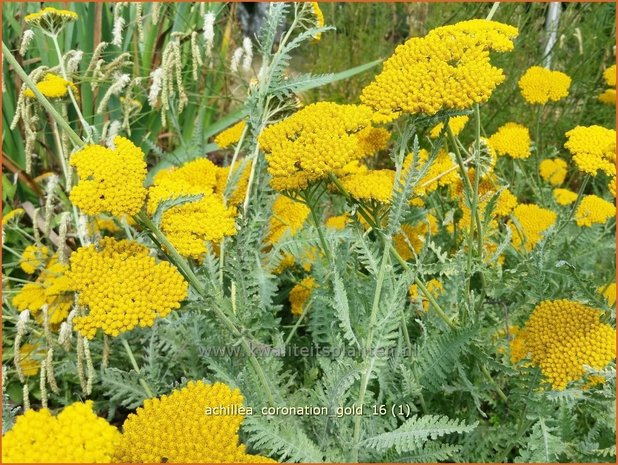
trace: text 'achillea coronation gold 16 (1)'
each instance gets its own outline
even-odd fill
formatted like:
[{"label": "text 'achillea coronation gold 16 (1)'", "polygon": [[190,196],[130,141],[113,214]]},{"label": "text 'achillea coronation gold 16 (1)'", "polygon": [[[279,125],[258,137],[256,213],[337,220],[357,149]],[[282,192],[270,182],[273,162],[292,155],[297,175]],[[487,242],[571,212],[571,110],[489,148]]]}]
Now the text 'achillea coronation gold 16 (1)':
[{"label": "text 'achillea coronation gold 16 (1)'", "polygon": [[93,245],[82,247],[72,254],[70,261],[70,270],[67,274],[79,298],[79,304],[88,307],[88,315],[74,317],[74,327],[84,336],[91,340],[99,328],[106,334],[115,337],[138,326],[145,327],[152,326],[157,317],[165,317],[174,309],[178,308],[187,295],[188,286],[181,274],[167,262],[157,262],[155,258],[150,256],[147,248],[136,242],[125,240],[118,241],[112,238],[106,237],[101,240],[98,249]]},{"label": "text 'achillea coronation gold 16 (1)'", "polygon": [[403,113],[435,115],[440,110],[469,109],[476,103],[483,103],[488,100],[496,86],[503,82],[505,77],[501,69],[491,66],[489,51],[507,52],[513,49],[513,40],[519,33],[515,27],[492,21],[482,20],[472,20],[434,29],[422,38],[413,38],[398,47],[393,55],[384,63],[382,72],[362,91],[361,102],[370,106],[378,113],[376,121],[391,121]]},{"label": "text 'achillea coronation gold 16 (1)'", "polygon": [[[275,461],[265,457],[247,454],[245,446],[239,443],[238,431],[244,416],[238,412],[244,400],[238,389],[233,389],[222,383],[207,384],[201,381],[190,381],[187,385],[159,398],[145,400],[144,406],[137,409],[136,413],[130,414],[123,425],[123,434],[115,454],[115,461],[129,463],[275,463]],[[213,410],[213,414],[208,414],[208,410]]]}]

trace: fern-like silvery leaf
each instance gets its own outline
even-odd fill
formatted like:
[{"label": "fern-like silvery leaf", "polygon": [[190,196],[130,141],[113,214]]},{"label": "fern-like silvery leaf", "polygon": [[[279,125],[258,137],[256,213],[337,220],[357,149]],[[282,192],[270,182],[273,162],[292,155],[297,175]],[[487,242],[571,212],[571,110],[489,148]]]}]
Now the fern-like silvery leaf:
[{"label": "fern-like silvery leaf", "polygon": [[344,337],[350,342],[354,344],[360,349],[360,345],[352,328],[350,318],[350,312],[348,299],[345,287],[341,278],[337,272],[335,272],[333,280],[334,294],[333,308],[334,308],[336,315],[339,320],[339,325],[343,332]]},{"label": "fern-like silvery leaf", "polygon": [[168,210],[174,207],[182,205],[187,203],[194,202],[199,200],[204,196],[201,194],[197,195],[190,195],[180,196],[175,198],[171,198],[164,201],[159,204],[153,216],[153,221],[158,228],[160,226],[163,214]]}]

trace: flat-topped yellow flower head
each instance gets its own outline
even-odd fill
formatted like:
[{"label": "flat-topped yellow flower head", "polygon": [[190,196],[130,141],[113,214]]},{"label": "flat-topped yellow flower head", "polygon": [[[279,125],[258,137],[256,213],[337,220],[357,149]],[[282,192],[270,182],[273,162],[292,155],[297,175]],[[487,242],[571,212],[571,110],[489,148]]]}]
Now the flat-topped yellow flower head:
[{"label": "flat-topped yellow flower head", "polygon": [[579,171],[596,176],[599,170],[610,176],[616,176],[616,131],[613,129],[609,129],[596,125],[587,127],[583,126],[578,126],[571,130],[565,133],[567,141],[564,145],[572,155],[572,158]]},{"label": "flat-topped yellow flower head", "polygon": [[575,213],[575,220],[578,226],[589,227],[595,224],[603,224],[611,218],[616,216],[616,207],[613,203],[595,195],[588,195],[584,196]]},{"label": "flat-topped yellow flower head", "polygon": [[59,33],[65,25],[78,19],[77,13],[67,10],[50,7],[46,7],[39,11],[28,15],[24,19],[26,24],[32,27],[40,28],[44,32],[49,35],[55,35]]},{"label": "flat-topped yellow flower head", "polygon": [[[60,99],[66,97],[70,89],[76,97],[78,93],[77,87],[71,82],[59,76],[52,73],[47,73],[41,80],[36,83],[36,88],[46,97],[50,99]],[[24,96],[30,99],[35,99],[36,97],[32,89],[26,88],[24,91]]]},{"label": "flat-topped yellow flower head", "polygon": [[555,224],[557,217],[556,213],[552,211],[538,206],[534,204],[521,204],[513,209],[513,221],[509,221],[508,224],[512,231],[512,242],[515,248],[519,249],[523,246],[525,250],[530,251],[542,240],[546,231]]},{"label": "flat-topped yellow flower head", "polygon": [[545,104],[551,101],[553,102],[558,101],[568,96],[569,89],[571,82],[571,78],[564,73],[558,71],[554,71],[538,66],[533,66],[527,70],[520,79],[518,83],[521,93],[525,101],[530,104]]},{"label": "flat-topped yellow flower head", "polygon": [[539,165],[539,173],[542,179],[552,185],[555,186],[561,185],[565,180],[567,173],[567,163],[563,159],[557,158],[552,159],[544,159]]},{"label": "flat-topped yellow flower head", "polygon": [[515,159],[524,159],[530,157],[531,143],[530,134],[528,128],[518,123],[509,122],[500,127],[488,140],[489,145],[499,156],[508,156]]}]

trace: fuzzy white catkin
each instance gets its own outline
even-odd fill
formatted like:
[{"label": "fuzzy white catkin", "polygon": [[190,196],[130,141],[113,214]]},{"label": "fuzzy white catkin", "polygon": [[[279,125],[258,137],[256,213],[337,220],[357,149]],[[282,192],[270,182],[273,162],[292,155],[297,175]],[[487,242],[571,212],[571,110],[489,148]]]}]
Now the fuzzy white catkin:
[{"label": "fuzzy white catkin", "polygon": [[150,73],[150,77],[152,81],[150,88],[148,97],[148,101],[151,107],[155,107],[157,105],[159,96],[161,92],[162,88],[163,72],[163,68],[158,68]]},{"label": "fuzzy white catkin", "polygon": [[209,12],[204,15],[204,20],[203,33],[206,49],[206,54],[209,58],[212,53],[212,49],[214,45],[214,24],[216,17],[213,12]]},{"label": "fuzzy white catkin", "polygon": [[106,144],[109,148],[114,149],[115,149],[114,140],[118,135],[121,128],[121,122],[117,120],[113,120],[109,126],[107,135],[106,140]]},{"label": "fuzzy white catkin", "polygon": [[122,45],[122,33],[125,22],[124,18],[119,16],[114,19],[113,27],[112,32],[112,45],[119,47]]},{"label": "fuzzy white catkin", "polygon": [[20,55],[23,56],[26,54],[28,47],[35,34],[33,30],[28,29],[24,31],[21,42],[19,52]]},{"label": "fuzzy white catkin", "polygon": [[244,37],[243,42],[244,57],[243,61],[242,66],[243,71],[247,72],[250,70],[253,58],[253,48],[251,39],[248,37]]},{"label": "fuzzy white catkin", "polygon": [[233,74],[238,72],[239,65],[245,51],[242,47],[238,47],[234,52],[231,59],[230,66],[230,70]]},{"label": "fuzzy white catkin", "polygon": [[117,73],[114,77],[113,83],[108,89],[97,108],[97,113],[103,113],[112,95],[119,95],[123,88],[127,86],[131,80],[131,76],[128,74],[121,74]]},{"label": "fuzzy white catkin", "polygon": [[72,74],[76,72],[81,61],[83,57],[83,51],[79,50],[76,50],[72,55],[67,62],[67,72],[68,74]]}]

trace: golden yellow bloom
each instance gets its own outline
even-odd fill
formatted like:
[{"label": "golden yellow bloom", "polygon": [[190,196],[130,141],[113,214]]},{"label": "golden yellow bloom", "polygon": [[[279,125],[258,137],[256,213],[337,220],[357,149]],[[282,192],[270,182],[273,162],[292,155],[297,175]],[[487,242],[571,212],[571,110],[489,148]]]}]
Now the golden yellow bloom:
[{"label": "golden yellow bloom", "polygon": [[520,124],[510,122],[500,127],[488,140],[489,144],[498,155],[505,156],[509,156],[515,159],[524,159],[530,157],[530,152],[531,140],[528,128]]},{"label": "golden yellow bloom", "polygon": [[24,214],[25,211],[21,208],[17,208],[8,212],[2,216],[2,226],[4,226],[10,222],[11,220],[16,219],[20,217]]},{"label": "golden yellow bloom", "polygon": [[207,384],[202,381],[190,381],[184,388],[174,390],[171,394],[143,401],[144,405],[128,416],[123,425],[123,433],[114,454],[114,463],[249,463],[253,462],[266,463],[275,463],[266,457],[248,455],[244,445],[239,443],[238,431],[245,415],[240,410],[244,400],[238,389],[233,389],[222,383]]},{"label": "golden yellow bloom", "polygon": [[50,7],[47,7],[35,13],[29,14],[24,18],[26,24],[32,27],[37,27],[46,33],[52,35],[56,35],[65,25],[78,19],[77,13],[67,10]]},{"label": "golden yellow bloom", "polygon": [[610,105],[615,105],[616,103],[616,90],[614,89],[606,89],[605,91],[598,96],[598,100],[603,103]]},{"label": "golden yellow bloom", "polygon": [[[427,312],[429,307],[429,301],[424,294],[420,295],[419,294],[418,288],[417,284],[412,284],[409,288],[409,295],[411,300],[416,301],[420,301],[422,305],[424,311]],[[441,281],[435,278],[428,281],[425,286],[434,298],[438,298],[444,291],[444,287]]]},{"label": "golden yellow bloom", "polygon": [[114,216],[135,215],[141,210],[147,193],[144,184],[146,173],[146,165],[142,150],[123,137],[116,137],[114,141],[115,149],[111,149],[98,145],[88,145],[71,156],[71,165],[76,167],[80,181],[71,191],[70,196],[71,201],[85,213],[93,216],[103,213],[108,213]]},{"label": "golden yellow bloom", "polygon": [[616,216],[616,209],[615,205],[595,195],[584,196],[575,213],[575,219],[578,226],[590,227],[594,224],[602,224],[611,218]]},{"label": "golden yellow bloom", "polygon": [[304,204],[293,200],[280,194],[274,201],[272,207],[272,215],[270,220],[269,231],[266,242],[271,245],[276,243],[287,233],[293,236],[301,229],[311,210]]},{"label": "golden yellow bloom", "polygon": [[93,412],[93,401],[76,402],[64,408],[57,416],[53,416],[48,409],[28,410],[22,415],[18,416],[12,429],[3,437],[2,463],[111,463],[113,451],[119,442],[120,434],[116,428]]},{"label": "golden yellow bloom", "polygon": [[[439,187],[452,185],[460,180],[457,170],[457,166],[448,153],[444,150],[440,150],[423,176],[418,182],[413,191],[413,196],[424,196],[434,191]],[[403,180],[414,164],[418,172],[424,170],[429,158],[429,153],[426,149],[421,149],[418,154],[418,159],[414,161],[414,154],[412,153],[407,155],[403,163],[402,178]]]},{"label": "golden yellow bloom", "polygon": [[616,357],[616,330],[600,321],[602,313],[599,309],[591,308],[577,302],[566,300],[544,301],[536,306],[522,331],[515,338],[524,348],[516,353],[512,349],[512,356],[514,363],[527,354],[534,365],[538,365],[554,389],[561,390],[570,382],[580,379],[585,376],[584,365],[597,369],[602,369]]},{"label": "golden yellow bloom", "polygon": [[[319,28],[324,27],[325,23],[324,16],[322,11],[319,6],[320,5],[316,2],[310,2],[311,7],[313,15],[315,16],[316,26],[317,27]],[[321,37],[321,33],[317,33],[314,37],[315,40],[319,41]]]},{"label": "golden yellow bloom", "polygon": [[38,374],[41,362],[46,356],[46,350],[40,346],[32,344],[23,344],[20,348],[20,365],[22,372],[25,376],[35,376]]},{"label": "golden yellow bloom", "polygon": [[[500,193],[496,202],[494,213],[496,215],[505,217],[509,215],[518,204],[517,198],[509,189],[505,188]],[[482,211],[484,211],[484,205],[482,204]]]},{"label": "golden yellow bloom", "polygon": [[616,283],[614,282],[606,286],[602,286],[598,288],[598,292],[602,294],[606,299],[608,303],[609,306],[614,306],[616,302]]},{"label": "golden yellow bloom", "polygon": [[333,216],[327,219],[325,223],[326,227],[338,230],[344,230],[349,220],[349,215],[343,214],[344,215]]},{"label": "golden yellow bloom", "polygon": [[[469,116],[464,115],[462,116],[456,116],[449,119],[449,126],[454,135],[457,136],[459,135],[469,120]],[[443,122],[438,124],[432,128],[429,135],[433,139],[438,138],[444,126]]]},{"label": "golden yellow bloom", "polygon": [[605,81],[608,86],[616,87],[616,65],[614,64],[606,69],[603,74]]},{"label": "golden yellow bloom", "polygon": [[518,83],[522,96],[527,103],[534,104],[544,104],[550,101],[558,101],[568,95],[571,79],[568,75],[558,71],[552,71],[543,67],[537,66],[533,66],[527,70],[520,79]]},{"label": "golden yellow bloom", "polygon": [[555,158],[553,159],[546,159],[541,162],[539,166],[539,173],[542,179],[554,186],[561,185],[565,180],[567,173],[567,162],[559,158]]},{"label": "golden yellow bloom", "polygon": [[35,282],[25,284],[12,299],[12,303],[19,311],[29,310],[41,320],[42,315],[38,313],[47,304],[49,322],[54,325],[63,321],[68,315],[73,304],[73,298],[71,282],[67,275],[68,267],[58,261],[57,256],[53,256],[38,277]]},{"label": "golden yellow bloom", "polygon": [[505,79],[502,70],[490,65],[489,50],[503,52],[513,50],[512,39],[518,35],[517,28],[496,22],[483,20],[472,20],[434,29],[423,38],[412,38],[396,49],[394,55],[384,62],[382,72],[362,92],[360,101],[376,110],[376,121],[391,121],[403,113],[435,115],[439,110],[471,108],[473,104],[487,102],[494,89]]},{"label": "golden yellow bloom", "polygon": [[[234,169],[234,175],[229,181],[236,181],[233,191],[229,193],[229,197],[227,199],[227,203],[230,205],[238,206],[244,202],[251,170],[251,164],[247,163],[239,177],[236,180],[236,171],[241,168],[237,166]],[[214,191],[218,194],[224,196],[230,171],[230,167],[222,167],[217,169],[216,174],[216,185]]]},{"label": "golden yellow bloom", "polygon": [[48,260],[50,252],[46,246],[28,245],[23,251],[19,261],[20,266],[23,271],[28,274],[32,274]]},{"label": "golden yellow bloom", "polygon": [[556,213],[550,210],[542,208],[534,204],[520,204],[513,210],[513,217],[514,221],[509,221],[508,224],[512,231],[512,242],[515,248],[520,248],[524,246],[525,250],[530,251],[542,240],[545,231],[554,225],[557,217]]},{"label": "golden yellow bloom", "polygon": [[268,171],[272,177],[271,184],[276,191],[303,189],[311,183],[327,177],[329,173],[334,173],[351,163],[374,153],[381,148],[380,143],[386,145],[384,132],[371,127],[372,112],[370,108],[360,105],[343,105],[327,102],[319,102],[305,107],[286,119],[267,127],[259,137],[260,148],[265,152],[268,163]]},{"label": "golden yellow bloom", "polygon": [[608,185],[608,189],[611,194],[615,199],[616,197],[616,176],[612,176],[614,177],[611,177],[609,182]]},{"label": "golden yellow bloom", "polygon": [[310,296],[312,291],[317,285],[315,279],[312,277],[306,277],[292,288],[289,294],[289,299],[291,306],[291,313],[298,316],[303,313],[304,308]]},{"label": "golden yellow bloom", "polygon": [[149,250],[136,242],[124,240],[120,241],[107,237],[101,240],[98,251],[94,244],[80,248],[71,255],[69,277],[74,289],[78,294],[80,304],[88,307],[89,313],[85,316],[76,316],[73,321],[75,328],[85,337],[92,339],[100,327],[106,335],[115,336],[139,326],[144,327],[152,326],[157,317],[165,317],[174,309],[178,308],[187,295],[187,284],[176,268],[166,262],[158,262],[149,255]]},{"label": "golden yellow bloom", "polygon": [[371,170],[363,174],[356,174],[345,177],[341,182],[346,191],[356,200],[373,201],[390,205],[395,177],[395,171],[387,169],[381,170]]},{"label": "golden yellow bloom", "polygon": [[[47,98],[54,99],[62,98],[68,95],[68,91],[69,87],[73,91],[74,95],[77,95],[78,90],[72,82],[68,81],[61,77],[52,73],[47,73],[36,85],[37,89]],[[36,99],[34,92],[29,88],[24,89],[24,96],[31,99]]]},{"label": "golden yellow bloom", "polygon": [[553,196],[555,201],[560,205],[564,206],[572,204],[577,198],[577,193],[574,192],[568,189],[561,188],[553,189]]},{"label": "golden yellow bloom", "polygon": [[226,129],[217,135],[214,140],[217,145],[222,148],[226,148],[232,145],[237,143],[239,141],[246,126],[246,122],[243,120]]},{"label": "golden yellow bloom", "polygon": [[596,175],[599,169],[610,176],[616,176],[616,131],[613,129],[607,129],[600,126],[594,125],[588,127],[578,126],[565,134],[567,141],[564,145],[573,156],[572,158],[579,170],[592,175]]},{"label": "golden yellow bloom", "polygon": [[401,232],[397,234],[393,237],[393,245],[395,249],[404,260],[409,260],[415,256],[421,249],[424,245],[426,236],[435,234],[438,228],[437,221],[433,215],[429,214],[426,218],[415,225],[403,224],[401,228]]}]

